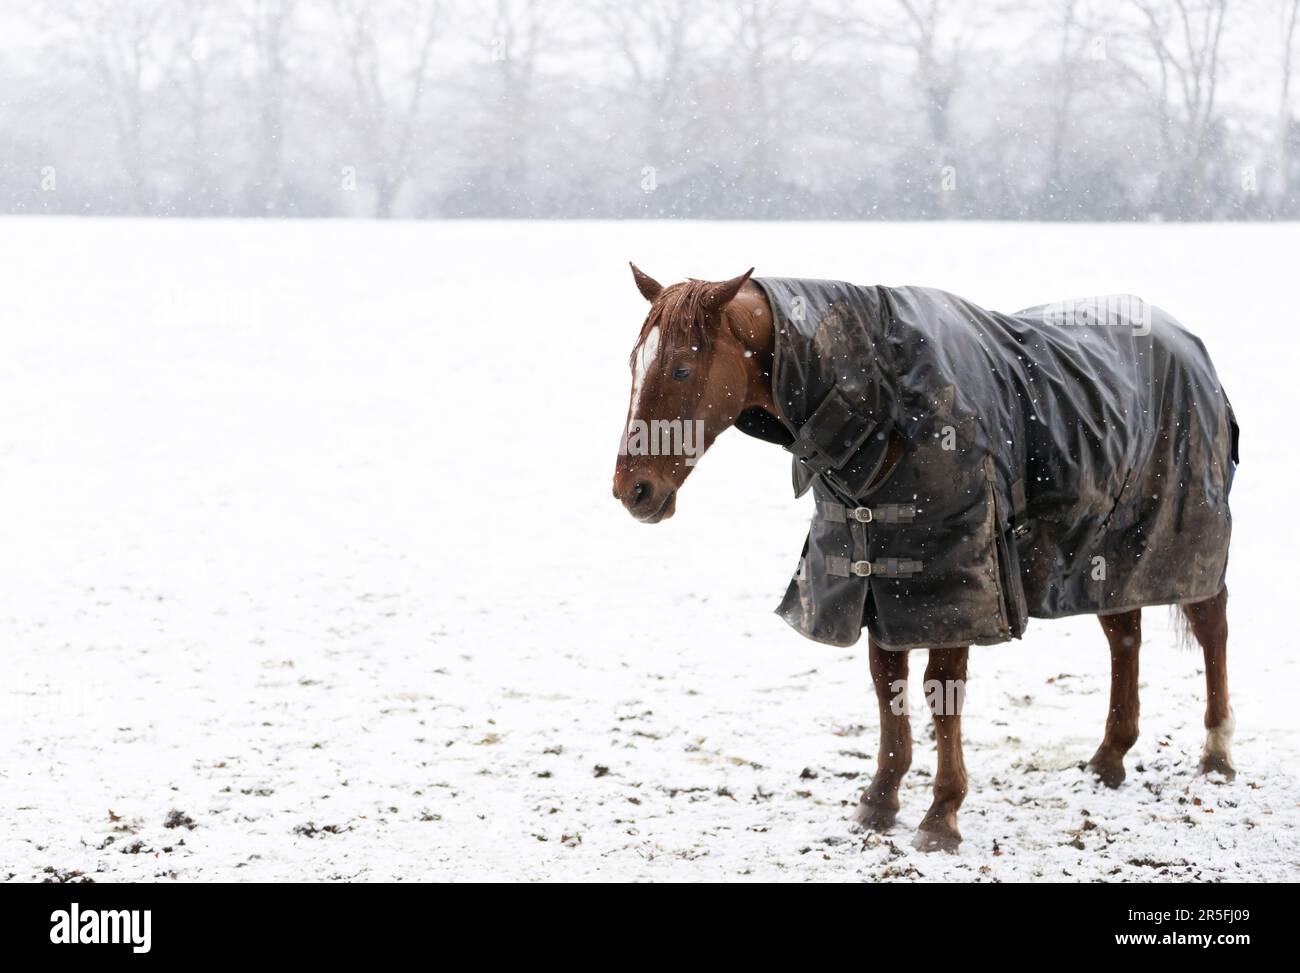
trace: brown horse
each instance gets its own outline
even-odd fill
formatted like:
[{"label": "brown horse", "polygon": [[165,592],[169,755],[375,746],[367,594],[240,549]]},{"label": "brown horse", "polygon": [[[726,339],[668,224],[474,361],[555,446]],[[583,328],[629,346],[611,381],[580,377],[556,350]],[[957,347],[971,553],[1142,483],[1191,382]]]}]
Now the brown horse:
[{"label": "brown horse", "polygon": [[[673,515],[678,493],[699,455],[724,431],[739,421],[780,426],[772,385],[775,328],[773,310],[763,289],[748,279],[753,270],[725,282],[690,281],[664,287],[632,265],[636,286],[650,306],[631,357],[632,392],[613,484],[613,495],[642,523],[656,523]],[[899,786],[911,763],[912,737],[906,709],[895,705],[908,674],[908,652],[887,650],[873,638],[869,642],[870,671],[879,701],[880,741],[876,774],[861,798],[855,819],[866,827],[883,830],[893,826],[899,807]],[[1138,737],[1138,662],[1141,637],[1141,608],[1098,616],[1109,643],[1112,666],[1109,707],[1103,740],[1088,766],[1107,787],[1118,787],[1125,777],[1123,759]],[[1180,605],[1192,633],[1203,648],[1208,699],[1204,722],[1208,732],[1199,770],[1234,776],[1230,750],[1233,727],[1226,673],[1226,587],[1209,599]],[[969,782],[962,757],[960,707],[942,705],[944,694],[927,695],[935,724],[938,758],[932,804],[921,823],[914,844],[922,850],[955,850],[960,840],[956,816]],[[930,649],[925,675],[927,685],[964,686],[969,646]],[[887,476],[905,447],[894,433],[874,483]],[[676,431],[683,449],[645,448]]]}]

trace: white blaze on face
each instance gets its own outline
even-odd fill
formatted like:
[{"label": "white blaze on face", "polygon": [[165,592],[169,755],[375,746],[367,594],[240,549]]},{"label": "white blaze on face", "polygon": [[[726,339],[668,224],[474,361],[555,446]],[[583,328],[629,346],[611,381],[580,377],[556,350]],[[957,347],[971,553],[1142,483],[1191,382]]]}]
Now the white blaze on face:
[{"label": "white blaze on face", "polygon": [[656,359],[659,341],[659,329],[656,325],[647,335],[646,339],[640,348],[634,371],[628,432],[630,434],[632,421],[639,418],[644,383],[649,369]]}]

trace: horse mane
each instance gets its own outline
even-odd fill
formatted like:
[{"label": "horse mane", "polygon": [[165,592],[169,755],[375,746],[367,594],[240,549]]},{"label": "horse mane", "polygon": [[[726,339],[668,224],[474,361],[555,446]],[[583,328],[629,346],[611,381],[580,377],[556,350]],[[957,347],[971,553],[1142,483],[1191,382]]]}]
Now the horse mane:
[{"label": "horse mane", "polygon": [[715,311],[706,299],[714,284],[708,281],[692,279],[665,288],[653,302],[630,356],[630,361],[634,366],[639,354],[649,335],[656,327],[660,330],[657,352],[658,359],[661,363],[670,351],[689,343],[690,347],[708,351],[713,345],[715,319],[711,319],[711,312]]}]

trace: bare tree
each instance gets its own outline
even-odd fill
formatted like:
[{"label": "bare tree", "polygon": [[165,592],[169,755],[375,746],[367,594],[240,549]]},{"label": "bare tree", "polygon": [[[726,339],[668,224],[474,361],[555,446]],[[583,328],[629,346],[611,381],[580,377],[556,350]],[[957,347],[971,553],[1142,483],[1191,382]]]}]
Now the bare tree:
[{"label": "bare tree", "polygon": [[206,211],[214,205],[218,189],[211,184],[211,163],[209,123],[213,113],[212,94],[214,53],[220,21],[214,0],[171,0],[166,10],[164,26],[168,44],[163,65],[165,86],[175,94],[184,122],[175,129],[179,139],[183,135],[184,148],[177,146],[176,154],[184,168],[182,179],[190,202]]},{"label": "bare tree", "polygon": [[667,157],[672,126],[665,123],[669,106],[686,86],[695,53],[695,34],[702,20],[698,0],[647,0],[637,3],[609,3],[604,0],[590,0],[586,7],[599,26],[597,41],[599,47],[612,51],[626,73],[627,96],[639,102],[644,157],[649,164],[661,166]]},{"label": "bare tree", "polygon": [[247,188],[248,205],[254,214],[271,215],[281,206],[284,187],[283,161],[286,141],[286,101],[290,75],[290,49],[299,26],[297,0],[247,0],[242,11],[241,23],[243,39],[248,53],[248,69],[252,85],[251,105],[254,161],[252,177]]},{"label": "bare tree", "polygon": [[1057,22],[1052,26],[1058,35],[1057,67],[1059,75],[1053,114],[1048,157],[1047,186],[1049,193],[1055,196],[1062,192],[1065,182],[1063,167],[1067,140],[1074,124],[1074,105],[1079,86],[1078,39],[1081,26],[1079,22],[1081,0],[1057,0]]},{"label": "bare tree", "polygon": [[524,215],[532,209],[531,187],[536,175],[532,166],[532,156],[537,128],[535,114],[540,65],[544,55],[556,49],[559,28],[577,9],[569,0],[495,0],[486,38],[480,33],[490,57],[492,81],[484,91],[484,100],[488,115],[483,131],[486,141],[499,160],[488,191],[495,194],[506,212]]},{"label": "bare tree", "polygon": [[1221,65],[1220,55],[1228,0],[1130,0],[1139,15],[1137,35],[1155,69],[1155,80],[1148,80],[1145,74],[1138,75],[1151,97],[1166,158],[1166,171],[1161,190],[1163,212],[1174,217],[1210,216],[1206,178],[1208,155],[1219,133],[1216,101],[1219,89]]},{"label": "bare tree", "polygon": [[162,69],[158,51],[160,26],[170,0],[136,0],[126,5],[107,0],[73,0],[48,7],[54,20],[71,34],[75,57],[86,63],[108,107],[118,161],[124,174],[129,207],[136,213],[148,213],[155,205],[145,144],[148,103]]},{"label": "bare tree", "polygon": [[774,202],[768,196],[780,185],[778,160],[782,147],[777,125],[795,115],[794,99],[799,87],[790,83],[790,72],[795,63],[792,59],[792,45],[808,13],[808,2],[791,3],[780,0],[741,0],[728,8],[724,23],[727,33],[726,66],[734,65],[740,76],[738,104],[733,108],[733,120],[742,138],[744,167],[738,177],[744,192],[744,205],[757,215],[769,215]]},{"label": "bare tree", "polygon": [[962,45],[960,39],[954,39],[945,45],[942,33],[943,21],[952,11],[953,5],[945,0],[895,0],[903,15],[898,22],[903,29],[899,36],[915,53],[917,84],[924,98],[925,115],[934,144],[942,150],[948,145],[950,134],[950,109],[954,93],[960,81],[960,60]]},{"label": "bare tree", "polygon": [[963,82],[963,62],[970,54],[984,26],[985,13],[972,0],[890,0],[869,6],[866,11],[851,0],[842,0],[841,21],[869,48],[878,51],[884,59],[897,61],[901,54],[906,66],[905,81],[920,106],[923,129],[920,143],[912,147],[914,165],[923,162],[928,170],[924,183],[933,186],[938,213],[948,213],[955,194],[941,191],[940,168],[954,162],[953,102]]},{"label": "bare tree", "polygon": [[[1300,52],[1300,0],[790,0],[327,0],[39,0],[0,6],[0,122],[7,164],[0,165],[0,207],[11,212],[335,213],[351,211],[336,182],[339,166],[353,166],[362,209],[378,216],[436,211],[483,215],[884,216],[1119,217],[1161,212],[1171,218],[1297,214],[1300,136],[1294,77]],[[1265,183],[1238,185],[1237,169],[1262,157]],[[661,192],[643,195],[647,167],[654,166]]]},{"label": "bare tree", "polygon": [[374,186],[374,216],[388,219],[407,177],[411,148],[429,78],[433,47],[443,23],[444,7],[442,0],[333,0],[332,4],[352,91],[352,110],[349,117],[358,148],[367,160],[367,175]]},{"label": "bare tree", "polygon": [[1276,141],[1278,192],[1277,206],[1284,211],[1289,211],[1289,196],[1291,176],[1291,152],[1292,142],[1295,137],[1295,122],[1290,105],[1292,77],[1297,33],[1297,24],[1300,19],[1300,0],[1280,0],[1282,50],[1281,55],[1280,88]]}]

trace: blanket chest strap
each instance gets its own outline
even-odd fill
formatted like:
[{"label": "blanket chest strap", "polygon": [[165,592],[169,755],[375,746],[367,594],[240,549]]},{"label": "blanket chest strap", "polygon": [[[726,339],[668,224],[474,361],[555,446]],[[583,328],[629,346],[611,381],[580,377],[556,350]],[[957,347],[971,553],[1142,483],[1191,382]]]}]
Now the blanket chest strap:
[{"label": "blanket chest strap", "polygon": [[853,561],[844,557],[832,556],[826,558],[826,573],[838,577],[866,577],[909,578],[923,570],[923,562],[911,559],[885,558],[874,561]]},{"label": "blanket chest strap", "polygon": [[844,468],[876,428],[877,423],[866,403],[857,404],[845,389],[837,385],[828,392],[809,418],[798,430],[797,435],[787,448],[803,463],[818,473],[824,475]]},{"label": "blanket chest strap", "polygon": [[825,503],[818,506],[818,512],[824,520],[834,523],[853,521],[860,523],[870,523],[875,522],[885,524],[911,523],[916,517],[917,510],[914,504],[886,504],[873,507],[849,507],[833,503]]}]

